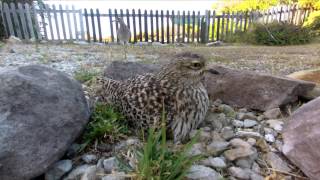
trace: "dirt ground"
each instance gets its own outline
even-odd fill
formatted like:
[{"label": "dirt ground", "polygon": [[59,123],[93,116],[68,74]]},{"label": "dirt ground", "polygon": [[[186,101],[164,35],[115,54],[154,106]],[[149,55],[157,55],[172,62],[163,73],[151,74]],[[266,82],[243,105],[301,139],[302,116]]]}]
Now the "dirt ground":
[{"label": "dirt ground", "polygon": [[[42,44],[38,45],[32,44],[19,44],[4,44],[0,45],[0,67],[13,66],[17,66],[29,64],[45,64],[69,73],[72,73],[82,68],[96,68],[101,69],[106,66],[110,62],[115,60],[128,61],[140,61],[148,63],[156,63],[170,58],[175,53],[183,51],[191,51],[199,53],[203,55],[209,59],[211,64],[218,64],[232,68],[248,70],[278,75],[286,75],[301,70],[320,68],[320,43],[315,43],[306,45],[277,47],[244,45],[238,44],[227,44],[217,47],[208,47],[201,45],[187,45],[175,46],[171,45],[163,46],[133,46],[127,47],[127,60],[124,56],[124,50],[122,46],[114,45],[78,44]],[[13,49],[14,53],[9,51]]]}]

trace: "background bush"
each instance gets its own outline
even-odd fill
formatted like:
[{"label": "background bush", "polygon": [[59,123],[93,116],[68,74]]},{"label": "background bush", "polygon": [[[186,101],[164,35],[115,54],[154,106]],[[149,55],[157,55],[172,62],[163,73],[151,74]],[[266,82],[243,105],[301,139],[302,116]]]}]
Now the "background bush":
[{"label": "background bush", "polygon": [[240,38],[242,42],[247,42],[255,44],[266,45],[291,45],[302,44],[310,42],[311,38],[310,32],[308,28],[303,28],[303,27],[288,23],[280,22],[271,22],[273,23],[265,24],[257,23],[252,25],[250,29],[244,34],[240,34],[241,36]]},{"label": "background bush", "polygon": [[312,12],[309,16],[308,19],[304,22],[303,27],[307,28],[311,30],[313,36],[314,35],[319,36],[320,34],[320,11],[314,11],[316,12]]}]

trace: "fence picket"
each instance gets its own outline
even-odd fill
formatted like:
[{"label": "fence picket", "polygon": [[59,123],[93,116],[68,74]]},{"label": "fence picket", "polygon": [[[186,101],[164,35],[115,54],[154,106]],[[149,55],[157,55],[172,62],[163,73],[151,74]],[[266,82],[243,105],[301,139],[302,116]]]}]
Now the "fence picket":
[{"label": "fence picket", "polygon": [[87,9],[85,7],[84,11],[84,15],[86,24],[87,40],[89,43],[91,41],[90,34],[89,24],[88,15]]},{"label": "fence picket", "polygon": [[141,43],[142,41],[142,26],[141,13],[141,9],[138,9],[138,15],[139,29],[139,37]]},{"label": "fence picket", "polygon": [[177,24],[178,22],[177,31],[177,42],[180,42],[180,21],[181,23],[180,18],[180,11],[178,11],[177,16]]},{"label": "fence picket", "polygon": [[[115,28],[116,26],[117,43],[121,42],[120,41],[118,35],[119,24],[118,21],[114,21],[116,24]],[[115,14],[114,13],[115,17],[115,20],[119,19],[118,18],[118,16],[117,9],[114,10]]]},{"label": "fence picket", "polygon": [[234,17],[235,15],[233,11],[232,12],[231,16],[231,20],[230,33],[230,37],[233,35],[234,31]]},{"label": "fence picket", "polygon": [[185,41],[185,11],[183,11],[182,18],[182,43],[186,42]]},{"label": "fence picket", "polygon": [[169,11],[167,10],[166,16],[166,20],[167,32],[166,34],[167,38],[166,36],[167,40],[167,43],[170,43],[170,28],[169,19],[170,15],[169,17]]},{"label": "fence picket", "polygon": [[154,11],[150,10],[150,19],[151,23],[150,21],[151,29],[151,41],[154,42],[154,32],[153,25],[154,27],[153,23],[154,25],[153,18],[153,12]]},{"label": "fence picket", "polygon": [[20,39],[22,39],[22,35],[21,28],[19,24],[19,21],[17,16],[17,12],[15,6],[16,5],[12,2],[11,1],[10,6],[13,17],[14,27],[16,27],[16,31],[17,35]]},{"label": "fence picket", "polygon": [[11,17],[9,7],[7,3],[3,3],[5,4],[3,5],[6,18],[6,23],[7,21],[9,31],[9,35],[15,35],[14,28],[13,28],[14,26],[12,20],[11,22]]},{"label": "fence picket", "polygon": [[4,3],[0,2],[0,19],[1,19],[0,23],[3,23],[5,34],[6,37],[10,36],[9,35],[7,31],[7,27],[5,21],[3,9],[3,4]]},{"label": "fence picket", "polygon": [[96,9],[97,21],[98,28],[99,38],[99,42],[102,43],[102,35],[101,26],[100,13],[98,8]]},{"label": "fence picket", "polygon": [[229,28],[230,16],[230,12],[227,13],[226,27],[226,38],[229,38]]},{"label": "fence picket", "polygon": [[36,36],[38,40],[42,39],[42,34],[41,36],[39,24],[36,11],[35,8],[33,8],[31,9],[33,16],[33,18],[35,22],[35,27],[37,36],[36,34]]},{"label": "fence picket", "polygon": [[144,29],[145,33],[144,31],[145,35],[145,42],[148,42],[148,27],[147,14],[147,10],[145,10],[144,13],[144,25],[145,31]]},{"label": "fence picket", "polygon": [[157,42],[159,42],[159,17],[158,10],[156,10],[156,32]]},{"label": "fence picket", "polygon": [[206,16],[206,30],[205,34],[206,32],[206,36],[205,39],[206,37],[206,42],[209,42],[209,36],[210,22],[211,11],[209,11],[211,10],[207,11]]},{"label": "fence picket", "polygon": [[33,26],[34,24],[32,21],[31,17],[29,4],[26,3],[25,6],[26,12],[27,22],[30,34],[31,39],[32,38],[35,38],[35,34]]},{"label": "fence picket", "polygon": [[85,40],[85,33],[83,19],[82,13],[83,15],[82,10],[80,10],[79,15],[80,26],[81,38],[83,40]]},{"label": "fence picket", "polygon": [[192,14],[192,42],[194,42],[195,34],[195,11],[193,11]]},{"label": "fence picket", "polygon": [[135,11],[136,10],[132,9],[133,23],[134,39],[134,43],[138,42],[137,41],[136,36],[136,23],[135,19],[136,21],[135,16]]},{"label": "fence picket", "polygon": [[23,34],[23,38],[28,39],[29,39],[29,36],[26,24],[26,20],[24,12],[24,8],[23,8],[21,3],[18,3],[18,12],[20,19],[20,23],[21,21],[22,28],[21,32],[23,33],[22,36]]},{"label": "fence picket", "polygon": [[248,11],[245,12],[244,26],[244,31],[246,31],[248,22]]},{"label": "fence picket", "polygon": [[190,41],[190,11],[188,11],[187,18],[187,43],[191,42]]},{"label": "fence picket", "polygon": [[75,38],[77,42],[79,39],[78,29],[77,24],[77,20],[76,16],[75,9],[74,5],[72,5],[72,12],[74,24],[74,28]]},{"label": "fence picket", "polygon": [[112,11],[113,10],[109,9],[109,19],[110,25],[111,39],[113,43],[114,41],[114,37],[113,24],[112,15]]},{"label": "fence picket", "polygon": [[51,15],[50,8],[48,4],[45,5],[45,10],[47,15],[49,26],[50,31],[51,39],[54,40],[54,37],[52,24]]},{"label": "fence picket", "polygon": [[213,11],[212,18],[212,25],[211,29],[212,27],[211,32],[212,35],[211,40],[214,41],[214,37],[215,33],[214,30],[215,32],[215,25],[216,13],[217,12]]},{"label": "fence picket", "polygon": [[171,19],[172,21],[172,43],[176,42],[175,41],[174,37],[175,39],[175,14],[173,9],[172,11]]},{"label": "fence picket", "polygon": [[59,6],[60,17],[61,19],[61,24],[63,35],[63,39],[66,40],[66,31],[64,21],[64,14],[63,9],[61,3]]},{"label": "fence picket", "polygon": [[[130,25],[130,20],[129,13],[129,9],[126,9],[126,14],[127,22],[127,26],[131,32]],[[132,34],[129,40],[129,43],[131,43],[131,42]]]},{"label": "fence picket", "polygon": [[220,39],[220,21],[221,17],[220,19],[221,15],[220,17],[217,17],[217,26],[216,39],[218,42]]},{"label": "fence picket", "polygon": [[72,40],[73,40],[73,36],[72,32],[71,23],[69,10],[69,6],[67,4],[65,8],[66,8],[67,21],[69,34],[69,39]]},{"label": "fence picket", "polygon": [[200,40],[200,22],[201,24],[200,19],[200,11],[198,11],[197,18],[198,25],[197,26],[197,41],[199,44]]},{"label": "fence picket", "polygon": [[93,41],[96,42],[97,42],[96,32],[95,27],[95,23],[93,10],[91,7],[90,11],[91,21],[93,36]]},{"label": "fence picket", "polygon": [[161,43],[164,43],[164,22],[163,18],[164,18],[163,10],[161,10]]},{"label": "fence picket", "polygon": [[225,23],[225,13],[224,11],[221,17],[222,18],[221,31],[221,40],[224,40],[224,33],[225,31],[224,30],[225,26],[224,21]]}]

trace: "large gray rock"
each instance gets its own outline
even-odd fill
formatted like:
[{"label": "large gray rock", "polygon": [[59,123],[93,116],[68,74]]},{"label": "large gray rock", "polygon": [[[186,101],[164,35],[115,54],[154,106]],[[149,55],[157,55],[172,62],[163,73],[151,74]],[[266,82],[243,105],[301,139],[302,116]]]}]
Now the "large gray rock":
[{"label": "large gray rock", "polygon": [[[277,108],[288,103],[296,101],[299,96],[304,96],[314,88],[315,84],[310,82],[286,78],[246,71],[235,70],[219,66],[213,66],[211,67],[213,73],[207,73],[204,83],[207,88],[210,99],[214,100],[216,99],[220,99],[227,104],[238,107],[243,107],[265,111],[273,108]],[[104,70],[104,76],[117,80],[124,80],[134,76],[146,73],[153,73],[159,71],[160,67],[159,65],[151,64],[145,64],[137,62],[122,62],[114,61]],[[217,72],[220,74],[215,74]]]},{"label": "large gray rock", "polygon": [[283,134],[284,144],[282,149],[285,155],[295,164],[308,176],[313,180],[319,179],[320,175],[320,153],[319,149],[320,145],[320,96],[314,100],[304,105],[295,111],[289,119],[283,130]]},{"label": "large gray rock", "polygon": [[147,73],[152,73],[157,72],[160,68],[160,66],[155,64],[148,64],[136,62],[129,62],[113,61],[104,71],[104,76],[105,76],[112,79],[122,81],[135,76],[137,75],[141,75]]},{"label": "large gray rock", "polygon": [[55,162],[62,156],[70,145],[81,132],[88,121],[89,117],[89,110],[80,84],[76,81],[71,79],[65,74],[44,66],[33,65],[0,71],[0,165],[0,179],[13,180],[29,179],[37,176],[43,173]]},{"label": "large gray rock", "polygon": [[210,99],[221,99],[223,102],[232,106],[243,107],[265,111],[269,109],[275,108],[297,100],[299,96],[303,95],[314,88],[316,84],[305,81],[297,80],[252,72],[235,70],[219,66],[210,67],[220,73],[215,75],[207,74],[205,82]]}]

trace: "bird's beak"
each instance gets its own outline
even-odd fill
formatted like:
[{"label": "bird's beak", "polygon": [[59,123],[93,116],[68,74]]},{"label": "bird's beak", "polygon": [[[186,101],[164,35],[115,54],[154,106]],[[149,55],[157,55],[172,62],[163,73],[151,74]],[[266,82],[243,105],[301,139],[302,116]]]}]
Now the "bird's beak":
[{"label": "bird's beak", "polygon": [[211,68],[209,68],[204,71],[207,72],[208,72],[212,74],[219,74],[221,73],[216,70]]}]

